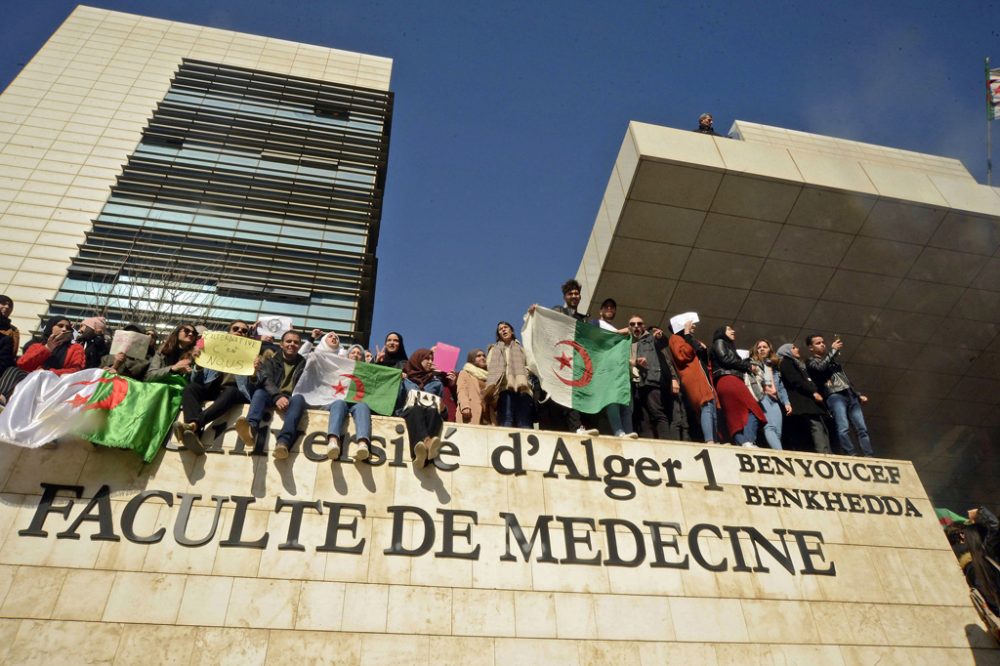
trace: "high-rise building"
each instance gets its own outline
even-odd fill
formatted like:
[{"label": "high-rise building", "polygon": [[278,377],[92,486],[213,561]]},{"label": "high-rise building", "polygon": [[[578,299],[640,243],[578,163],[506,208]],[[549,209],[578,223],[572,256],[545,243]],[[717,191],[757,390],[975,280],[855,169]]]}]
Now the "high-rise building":
[{"label": "high-rise building", "polygon": [[335,330],[362,342],[369,336],[377,265],[376,254],[388,155],[393,96],[389,89],[390,59],[84,7],[77,8],[0,97],[0,221],[7,244],[0,246],[0,291],[15,299],[15,323],[24,330],[35,329],[45,313],[78,319],[103,313],[113,325],[129,322],[164,327],[183,321],[206,321],[210,325],[277,314],[292,316],[296,327]]}]

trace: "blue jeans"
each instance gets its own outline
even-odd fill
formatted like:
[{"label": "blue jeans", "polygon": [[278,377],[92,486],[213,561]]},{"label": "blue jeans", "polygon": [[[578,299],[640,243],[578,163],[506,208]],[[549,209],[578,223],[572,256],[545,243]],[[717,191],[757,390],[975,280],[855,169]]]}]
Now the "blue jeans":
[{"label": "blue jeans", "polygon": [[764,427],[764,436],[770,448],[777,450],[782,450],[781,440],[782,434],[782,422],[784,411],[783,405],[776,400],[766,395],[761,398],[760,403],[765,415],[767,421]]},{"label": "blue jeans", "polygon": [[[300,395],[296,395],[289,398],[289,404],[283,416],[283,425],[277,437],[278,441],[283,443],[290,448],[296,439],[298,423],[307,406],[304,398]],[[253,428],[257,428],[266,410],[274,404],[275,400],[265,389],[260,388],[255,390],[248,411],[247,420]]]},{"label": "blue jeans", "polygon": [[702,405],[700,412],[700,422],[705,442],[718,441],[716,436],[717,422],[717,409],[714,401],[710,401]]},{"label": "blue jeans", "polygon": [[626,405],[613,403],[608,405],[605,409],[605,413],[612,431],[615,436],[632,433],[634,431],[633,420],[633,412],[631,404]]},{"label": "blue jeans", "polygon": [[532,429],[531,415],[532,399],[530,394],[508,390],[504,390],[498,395],[497,417],[499,426]]},{"label": "blue jeans", "polygon": [[426,383],[422,388],[408,379],[404,378],[402,381],[403,395],[406,391],[413,390],[420,391],[433,394],[443,398],[444,386],[441,380],[437,379],[433,379]]},{"label": "blue jeans", "polygon": [[750,411],[747,417],[747,422],[742,430],[734,434],[733,439],[735,444],[741,445],[745,443],[749,443],[754,444],[756,441],[759,424],[757,417]]},{"label": "blue jeans", "polygon": [[328,435],[338,436],[338,441],[342,441],[343,424],[349,411],[355,422],[356,434],[355,438],[359,442],[370,443],[371,435],[371,409],[365,402],[349,403],[342,400],[337,400],[329,405]]},{"label": "blue jeans", "polygon": [[828,395],[826,401],[833,416],[840,446],[844,455],[856,455],[856,451],[850,436],[850,428],[853,424],[863,455],[870,457],[874,456],[860,401],[857,395],[849,389]]}]

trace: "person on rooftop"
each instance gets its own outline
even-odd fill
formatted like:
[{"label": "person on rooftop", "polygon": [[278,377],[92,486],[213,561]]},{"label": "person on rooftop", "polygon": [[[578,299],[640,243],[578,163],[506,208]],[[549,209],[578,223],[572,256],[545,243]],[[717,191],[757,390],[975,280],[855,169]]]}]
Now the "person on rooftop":
[{"label": "person on rooftop", "polygon": [[702,113],[699,117],[699,124],[696,132],[716,136],[717,134],[714,129],[712,115],[708,113]]},{"label": "person on rooftop", "polygon": [[855,429],[862,456],[873,458],[874,454],[862,408],[869,398],[856,390],[843,368],[840,355],[844,345],[840,337],[835,337],[828,350],[823,335],[814,334],[806,337],[806,344],[812,354],[806,363],[810,376],[818,387],[834,419],[839,447],[844,455],[856,455],[856,450],[851,439],[851,425]]},{"label": "person on rooftop", "polygon": [[747,385],[760,405],[765,415],[764,436],[769,447],[776,450],[782,450],[782,429],[784,417],[792,412],[788,395],[782,381],[779,366],[779,359],[774,353],[770,341],[762,339],[754,343],[750,355],[751,361],[757,361],[762,372],[747,373],[744,377]]},{"label": "person on rooftop", "polygon": [[695,415],[702,431],[702,440],[707,443],[715,443],[717,439],[717,397],[711,381],[712,369],[707,348],[701,341],[694,337],[696,323],[692,318],[685,321],[670,322],[675,331],[668,341],[674,364],[680,377],[682,392],[693,412],[692,423]]},{"label": "person on rooftop", "polygon": [[722,409],[727,435],[734,444],[747,448],[756,448],[755,442],[759,426],[767,421],[760,406],[744,382],[744,373],[761,372],[759,364],[739,356],[735,347],[736,331],[732,326],[726,325],[716,330],[710,352],[715,383]]},{"label": "person on rooftop", "polygon": [[193,355],[197,341],[200,337],[194,324],[182,324],[174,329],[151,359],[148,368],[142,378],[146,381],[157,381],[172,374],[187,377],[194,371]]},{"label": "person on rooftop", "polygon": [[402,369],[406,364],[408,359],[402,335],[397,332],[393,331],[387,334],[382,348],[376,348],[374,363],[380,365]]},{"label": "person on rooftop", "polygon": [[403,370],[404,378],[402,383],[405,391],[402,409],[396,413],[405,419],[408,434],[411,457],[416,468],[423,468],[428,461],[437,457],[442,444],[440,436],[443,430],[445,408],[441,397],[444,387],[434,366],[432,349],[421,348],[415,351],[409,358]]},{"label": "person on rooftop", "polygon": [[488,348],[486,361],[487,371],[484,392],[487,402],[496,405],[496,424],[503,427],[532,428],[532,388],[529,374],[526,368],[527,362],[523,347],[516,338],[513,327],[509,322],[501,321],[496,326],[496,342]]},{"label": "person on rooftop", "polygon": [[467,361],[458,375],[457,384],[458,417],[461,423],[482,424],[488,423],[487,411],[484,407],[483,393],[488,375],[487,368],[487,353],[481,349],[474,349],[467,355]]},{"label": "person on rooftop", "polygon": [[787,393],[791,410],[788,420],[789,430],[786,440],[793,444],[806,439],[806,433],[814,451],[823,454],[831,454],[829,436],[824,418],[827,414],[823,398],[807,371],[805,364],[802,360],[799,348],[793,343],[786,343],[778,348],[777,354],[781,360],[779,367]]}]

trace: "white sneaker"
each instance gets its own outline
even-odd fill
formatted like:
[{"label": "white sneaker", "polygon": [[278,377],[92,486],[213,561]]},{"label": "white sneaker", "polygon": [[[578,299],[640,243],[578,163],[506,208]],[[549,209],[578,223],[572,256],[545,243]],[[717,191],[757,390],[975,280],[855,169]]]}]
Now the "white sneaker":
[{"label": "white sneaker", "polygon": [[620,437],[630,439],[638,439],[639,435],[638,434],[634,432],[629,432],[631,433],[624,433],[620,435]]},{"label": "white sneaker", "polygon": [[740,446],[743,448],[759,448],[756,444],[749,442],[745,442]]},{"label": "white sneaker", "polygon": [[328,451],[327,455],[328,459],[333,460],[338,460],[341,454],[341,448],[338,440],[334,440],[333,443],[328,446]]},{"label": "white sneaker", "polygon": [[415,468],[422,468],[425,466],[427,459],[427,445],[422,441],[416,444],[414,448],[415,456],[413,463]]},{"label": "white sneaker", "polygon": [[369,458],[370,452],[368,445],[364,443],[360,443],[354,457],[354,461],[359,462],[363,461]]},{"label": "white sneaker", "polygon": [[437,458],[439,452],[442,445],[442,442],[439,436],[435,436],[430,438],[431,439],[427,447],[427,459],[430,460]]},{"label": "white sneaker", "polygon": [[582,435],[593,436],[599,436],[599,429],[588,429],[582,426],[576,430],[576,434]]}]

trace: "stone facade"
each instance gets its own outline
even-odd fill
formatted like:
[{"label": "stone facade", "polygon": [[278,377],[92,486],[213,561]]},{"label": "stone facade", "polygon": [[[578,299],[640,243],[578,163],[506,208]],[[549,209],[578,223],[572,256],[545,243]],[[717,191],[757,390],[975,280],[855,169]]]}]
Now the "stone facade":
[{"label": "stone facade", "polygon": [[[7,663],[332,663],[537,664],[644,663],[974,664],[1000,659],[969,601],[967,588],[912,464],[722,447],[448,425],[440,464],[417,471],[410,467],[401,420],[376,417],[375,442],[384,453],[365,463],[326,460],[324,412],[310,412],[303,436],[286,462],[242,452],[231,429],[218,428],[217,452],[198,457],[172,445],[147,466],[130,453],[65,441],[54,449],[0,448],[0,652]],[[527,562],[509,516],[522,528]],[[50,511],[44,512],[43,484],[50,484]]]}]

